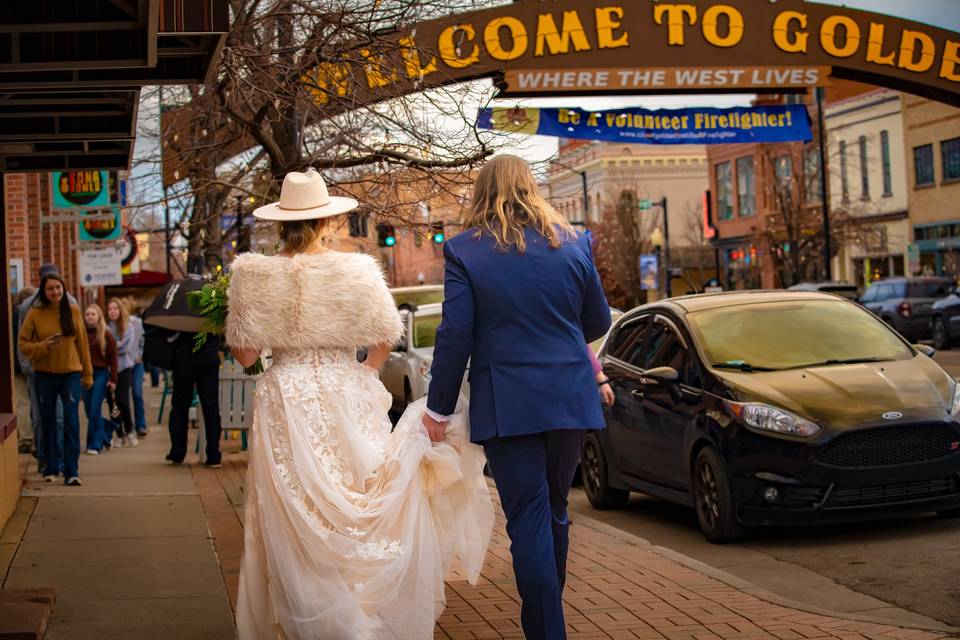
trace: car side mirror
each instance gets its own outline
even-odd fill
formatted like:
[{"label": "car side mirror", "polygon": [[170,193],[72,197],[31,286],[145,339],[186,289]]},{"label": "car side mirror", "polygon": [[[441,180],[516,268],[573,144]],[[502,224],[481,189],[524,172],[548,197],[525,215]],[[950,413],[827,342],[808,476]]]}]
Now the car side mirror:
[{"label": "car side mirror", "polygon": [[395,352],[406,352],[407,350],[406,336],[404,336],[395,344],[392,350]]},{"label": "car side mirror", "polygon": [[665,366],[663,367],[658,367],[644,371],[643,377],[650,379],[661,384],[674,383],[679,382],[679,374],[674,368]]},{"label": "car side mirror", "polygon": [[928,357],[932,358],[936,355],[936,350],[932,347],[928,345],[916,344],[912,345],[914,350]]}]

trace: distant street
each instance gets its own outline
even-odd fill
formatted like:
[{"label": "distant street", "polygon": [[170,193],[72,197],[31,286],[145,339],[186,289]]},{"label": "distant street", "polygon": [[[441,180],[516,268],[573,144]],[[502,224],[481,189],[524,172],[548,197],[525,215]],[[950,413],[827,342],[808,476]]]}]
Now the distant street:
[{"label": "distant street", "polygon": [[[749,541],[717,546],[706,541],[698,530],[694,512],[635,494],[626,508],[616,511],[595,511],[580,488],[570,494],[573,513],[578,512],[725,571],[786,598],[825,609],[909,621],[909,614],[889,609],[886,604],[960,627],[960,519],[943,519],[930,515],[873,523],[805,528],[759,529]],[[936,358],[954,377],[960,377],[960,348],[937,354]]]}]

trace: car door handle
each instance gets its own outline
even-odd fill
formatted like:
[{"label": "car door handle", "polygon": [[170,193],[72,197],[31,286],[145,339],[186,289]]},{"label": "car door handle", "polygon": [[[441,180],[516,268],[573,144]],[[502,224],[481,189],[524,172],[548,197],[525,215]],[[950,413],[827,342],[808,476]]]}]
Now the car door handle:
[{"label": "car door handle", "polygon": [[645,399],[645,395],[643,391],[637,389],[633,389],[630,393],[634,398],[641,400]]}]

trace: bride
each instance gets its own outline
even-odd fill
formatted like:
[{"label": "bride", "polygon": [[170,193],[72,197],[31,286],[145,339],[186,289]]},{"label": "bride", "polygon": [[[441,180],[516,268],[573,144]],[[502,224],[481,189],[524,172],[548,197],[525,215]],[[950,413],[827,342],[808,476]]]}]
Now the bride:
[{"label": "bride", "polygon": [[[240,364],[250,366],[264,350],[271,350],[273,363],[258,382],[246,485],[245,535],[237,613],[238,636],[243,640],[288,639],[342,640],[432,638],[435,622],[444,607],[444,579],[455,571],[475,583],[491,536],[493,509],[482,471],[484,459],[481,447],[471,444],[463,406],[449,423],[444,442],[432,444],[421,422],[425,400],[411,404],[392,434],[387,412],[392,402],[376,373],[402,332],[400,319],[377,262],[369,255],[341,253],[325,249],[320,241],[332,218],[358,206],[354,199],[330,197],[320,174],[311,171],[286,175],[279,202],[257,209],[255,217],[278,222],[283,251],[277,256],[242,254],[232,265],[226,338]],[[355,350],[368,346],[368,360],[358,364]]]}]

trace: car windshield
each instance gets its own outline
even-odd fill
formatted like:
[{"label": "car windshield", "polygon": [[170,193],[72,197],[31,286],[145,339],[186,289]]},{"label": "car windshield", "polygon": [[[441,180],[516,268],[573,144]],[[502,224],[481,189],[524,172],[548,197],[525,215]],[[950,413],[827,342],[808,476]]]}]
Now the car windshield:
[{"label": "car windshield", "polygon": [[844,286],[825,286],[820,288],[820,291],[837,295],[852,300],[857,297],[857,288],[853,286]]},{"label": "car windshield", "polygon": [[402,304],[412,304],[418,306],[437,303],[442,303],[444,296],[444,292],[442,288],[436,289],[415,290],[403,291],[396,291],[392,292],[395,301],[398,306]]},{"label": "car windshield", "polygon": [[910,359],[913,352],[898,337],[876,318],[858,306],[839,300],[813,300],[764,303],[722,308],[693,312],[687,316],[711,365],[720,368],[734,368],[746,371],[778,370],[811,366],[860,362]]},{"label": "car windshield", "polygon": [[426,348],[435,346],[436,336],[436,332],[441,320],[441,314],[434,314],[430,315],[418,315],[414,317],[413,326],[413,344],[414,348]]},{"label": "car windshield", "polygon": [[908,285],[908,298],[938,298],[948,296],[950,289],[950,283],[946,281],[933,280],[935,281],[928,281],[910,282]]}]

